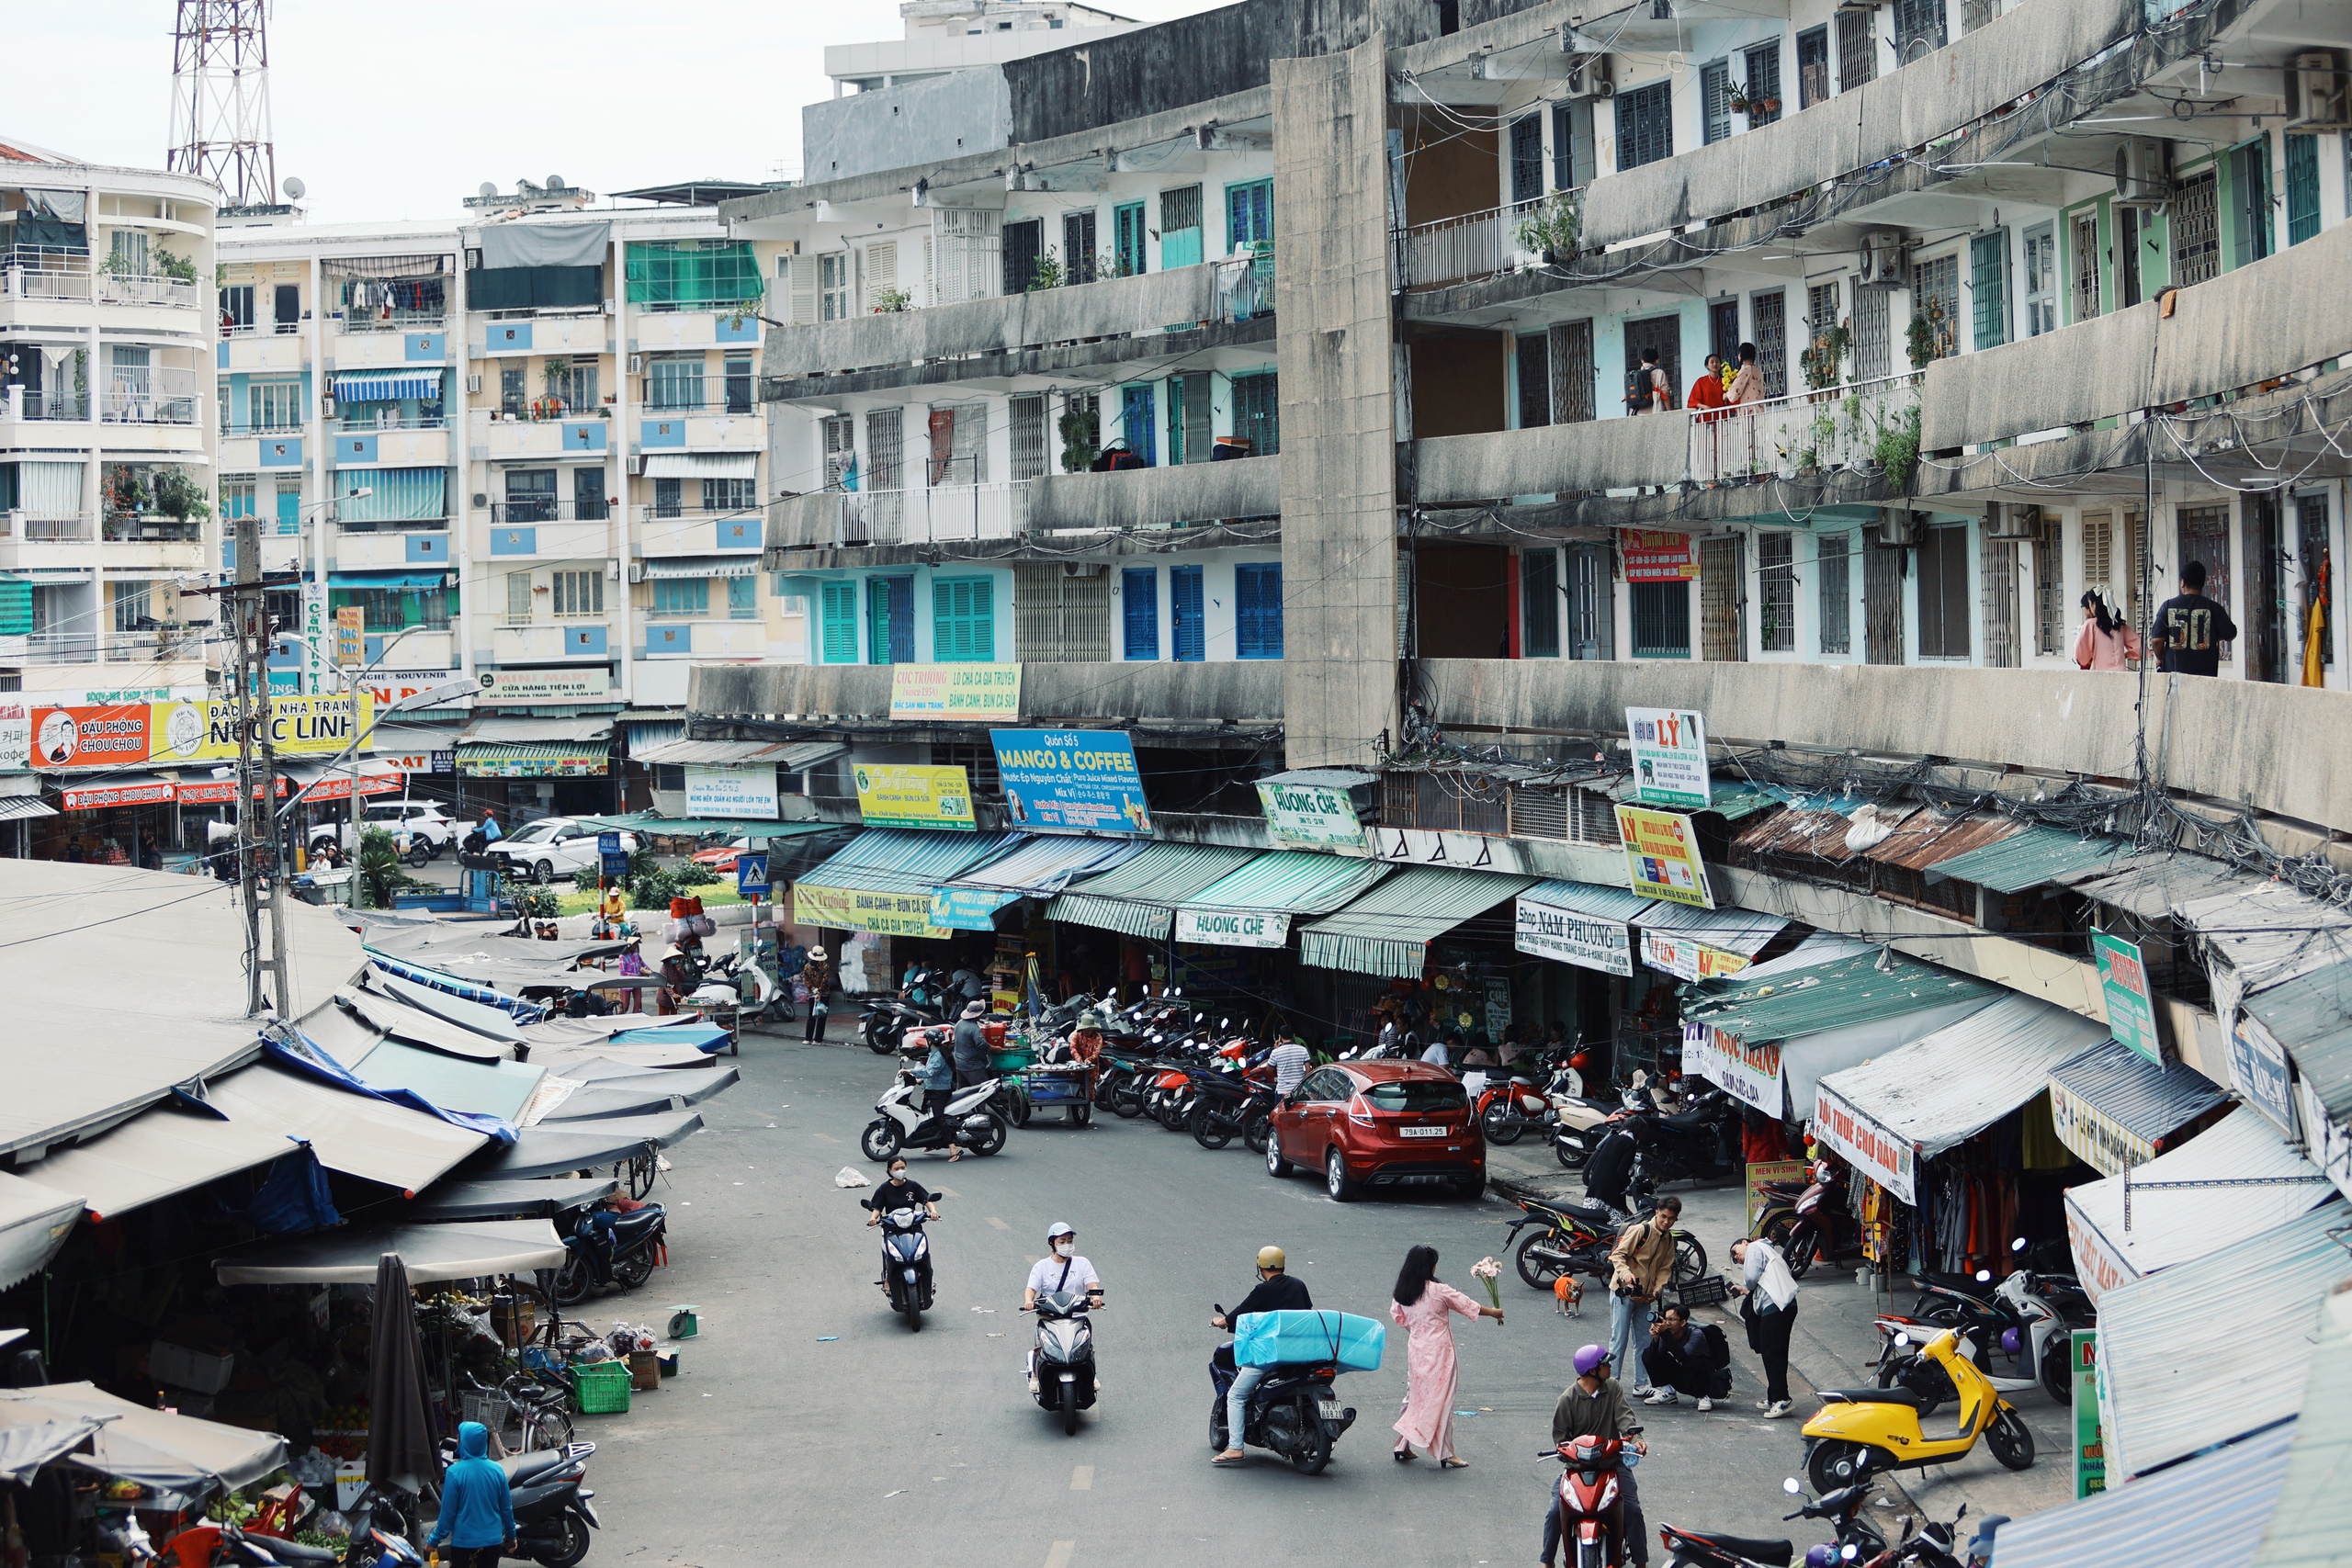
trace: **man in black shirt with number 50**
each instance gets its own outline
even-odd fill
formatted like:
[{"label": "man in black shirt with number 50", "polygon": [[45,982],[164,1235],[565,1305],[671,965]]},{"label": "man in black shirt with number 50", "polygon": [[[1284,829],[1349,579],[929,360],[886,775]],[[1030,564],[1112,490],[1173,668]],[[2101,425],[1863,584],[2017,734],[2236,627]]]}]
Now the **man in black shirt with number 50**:
[{"label": "man in black shirt with number 50", "polygon": [[2181,593],[2158,606],[2151,643],[2159,655],[2159,671],[2206,676],[2218,676],[2219,644],[2233,640],[2240,635],[2225,606],[2203,594],[2208,573],[2202,562],[2191,560],[2183,567],[2180,576]]}]

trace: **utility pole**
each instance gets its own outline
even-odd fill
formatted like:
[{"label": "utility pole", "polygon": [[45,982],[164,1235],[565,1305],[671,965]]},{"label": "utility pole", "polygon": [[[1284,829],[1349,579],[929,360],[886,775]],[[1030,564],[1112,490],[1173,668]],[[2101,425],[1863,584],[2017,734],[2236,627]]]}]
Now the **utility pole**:
[{"label": "utility pole", "polygon": [[[286,946],[284,876],[275,808],[277,773],[268,718],[266,655],[270,632],[260,558],[258,516],[250,513],[236,519],[235,570],[231,602],[236,634],[235,675],[235,728],[239,747],[236,787],[238,869],[245,922],[249,1017],[266,1009],[261,976],[266,969],[274,979],[273,1002],[279,1020],[290,1020],[291,1003]],[[266,884],[269,909],[270,957],[261,957],[261,902]]]}]

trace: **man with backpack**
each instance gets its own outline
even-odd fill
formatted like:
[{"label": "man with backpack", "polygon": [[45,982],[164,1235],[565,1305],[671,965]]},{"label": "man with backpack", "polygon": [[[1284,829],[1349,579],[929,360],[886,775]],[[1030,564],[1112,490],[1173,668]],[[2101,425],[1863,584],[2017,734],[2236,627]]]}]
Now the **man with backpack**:
[{"label": "man with backpack", "polygon": [[1682,1394],[1695,1398],[1700,1413],[1712,1412],[1714,1400],[1729,1394],[1729,1354],[1727,1341],[1719,1325],[1692,1326],[1685,1306],[1672,1303],[1649,1322],[1650,1341],[1640,1353],[1644,1380],[1655,1388],[1645,1403],[1654,1405],[1674,1405]]},{"label": "man with backpack", "polygon": [[1653,346],[1642,350],[1640,367],[1629,375],[1625,397],[1629,414],[1669,410],[1674,406],[1671,384],[1660,365],[1658,350]]}]

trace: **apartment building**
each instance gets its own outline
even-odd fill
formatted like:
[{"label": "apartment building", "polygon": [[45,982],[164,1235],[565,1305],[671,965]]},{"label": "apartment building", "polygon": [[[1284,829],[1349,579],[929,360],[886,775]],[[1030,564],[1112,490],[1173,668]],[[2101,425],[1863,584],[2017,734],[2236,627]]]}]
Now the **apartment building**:
[{"label": "apartment building", "polygon": [[[612,810],[630,727],[675,729],[689,661],[804,657],[806,632],[758,574],[763,425],[753,388],[766,261],[757,245],[730,238],[710,204],[760,187],[702,182],[597,198],[553,179],[466,199],[467,219],[451,224],[255,227],[225,233],[218,363],[223,514],[262,516],[267,565],[300,568],[306,591],[284,594],[281,626],[330,628],[339,609],[365,611],[367,679],[390,696],[465,676],[474,697],[388,729],[378,750],[402,754],[424,788],[533,809]],[[292,685],[333,684],[315,637],[287,642],[278,678]]]},{"label": "apartment building", "polygon": [[[200,626],[213,619],[208,601],[180,597],[209,572],[215,432],[205,358],[214,292],[214,223],[220,193],[208,182],[160,172],[98,165],[9,138],[0,141],[0,685],[13,702],[65,705],[207,696],[209,654]],[[28,764],[21,751],[0,769],[21,775]]]}]

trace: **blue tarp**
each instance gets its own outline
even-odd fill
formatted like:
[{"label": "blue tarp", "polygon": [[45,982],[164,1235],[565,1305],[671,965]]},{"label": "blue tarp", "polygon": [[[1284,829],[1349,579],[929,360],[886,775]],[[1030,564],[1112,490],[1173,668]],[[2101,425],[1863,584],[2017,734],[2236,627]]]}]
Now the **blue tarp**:
[{"label": "blue tarp", "polygon": [[330,588],[362,590],[422,590],[441,588],[445,585],[446,569],[421,570],[402,569],[342,570],[329,572]]},{"label": "blue tarp", "polygon": [[540,1004],[473,985],[455,977],[393,960],[371,948],[364,950],[372,963],[388,973],[415,984],[511,1014],[518,1023],[535,1023],[546,1020],[549,1010]]},{"label": "blue tarp", "polygon": [[614,1045],[665,1045],[690,1044],[707,1054],[714,1054],[727,1045],[731,1038],[728,1029],[714,1025],[674,1025],[615,1033],[610,1039]]},{"label": "blue tarp", "polygon": [[364,1082],[299,1030],[288,1025],[289,1040],[263,1036],[270,1058],[301,1074],[352,1093],[431,1115],[461,1129],[495,1139],[505,1147],[515,1143],[518,1132],[513,1123],[494,1116],[445,1110],[413,1091],[404,1089],[380,1090]]}]

